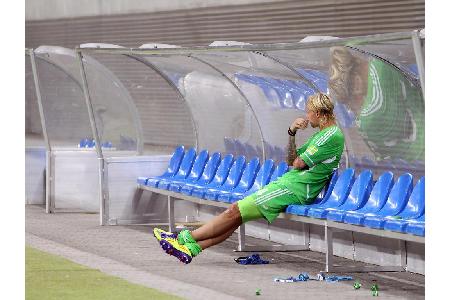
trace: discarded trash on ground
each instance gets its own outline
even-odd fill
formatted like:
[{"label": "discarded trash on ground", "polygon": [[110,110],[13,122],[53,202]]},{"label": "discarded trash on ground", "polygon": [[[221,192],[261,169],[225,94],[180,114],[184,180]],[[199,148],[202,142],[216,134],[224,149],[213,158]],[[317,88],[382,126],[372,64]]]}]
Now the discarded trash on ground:
[{"label": "discarded trash on ground", "polygon": [[247,257],[240,257],[235,259],[236,262],[243,265],[248,265],[265,264],[269,264],[269,261],[267,260],[263,260],[260,256],[259,254],[253,254]]},{"label": "discarded trash on ground", "polygon": [[296,277],[292,277],[292,276],[284,278],[280,277],[278,278],[274,278],[275,283],[276,282],[292,282],[305,281],[312,280],[323,281],[332,282],[345,281],[352,280],[354,279],[350,276],[338,276],[334,275],[330,276],[326,276],[322,273],[316,274],[318,275],[314,278],[315,277],[310,277],[308,273],[301,273]]}]

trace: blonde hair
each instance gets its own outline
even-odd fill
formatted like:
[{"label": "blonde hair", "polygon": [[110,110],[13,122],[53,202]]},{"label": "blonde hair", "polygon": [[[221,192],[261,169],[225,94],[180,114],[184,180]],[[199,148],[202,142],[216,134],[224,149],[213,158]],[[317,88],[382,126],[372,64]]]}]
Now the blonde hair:
[{"label": "blonde hair", "polygon": [[334,93],[339,100],[343,102],[348,102],[352,93],[352,83],[351,78],[355,75],[356,67],[360,62],[358,58],[352,55],[348,49],[342,46],[330,47],[331,63],[329,73],[330,73],[329,82],[328,84],[332,93]]},{"label": "blonde hair", "polygon": [[313,95],[312,95],[308,98],[307,107],[308,109],[318,113],[320,114],[320,122],[323,123],[336,119],[333,111],[334,109],[334,105],[328,95],[321,93],[317,93]]}]

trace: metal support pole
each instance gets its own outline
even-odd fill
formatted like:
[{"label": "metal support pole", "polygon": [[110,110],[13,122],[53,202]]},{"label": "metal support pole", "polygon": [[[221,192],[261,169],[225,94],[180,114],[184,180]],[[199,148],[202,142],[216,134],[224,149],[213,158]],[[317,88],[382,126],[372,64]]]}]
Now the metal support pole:
[{"label": "metal support pole", "polygon": [[105,211],[106,205],[106,201],[108,198],[105,191],[107,190],[105,179],[105,172],[104,157],[102,152],[101,143],[96,124],[94,112],[88,86],[86,72],[84,67],[83,58],[81,51],[77,51],[77,55],[79,62],[80,70],[82,81],[83,90],[88,111],[91,128],[94,138],[96,142],[96,149],[99,160],[99,173],[100,195],[100,225],[106,225],[106,220],[109,218],[107,209]]},{"label": "metal support pole", "polygon": [[245,224],[241,224],[239,227],[238,236],[238,251],[244,251],[245,247]]},{"label": "metal support pole", "polygon": [[412,32],[412,40],[415,56],[419,74],[420,82],[422,90],[422,95],[424,98],[425,94],[425,66],[424,59],[423,46],[421,41],[420,32],[417,30]]},{"label": "metal support pole", "polygon": [[174,210],[174,199],[170,196],[168,196],[168,218],[169,228],[169,232],[174,232],[175,230]]},{"label": "metal support pole", "polygon": [[327,272],[331,272],[333,268],[334,264],[333,263],[333,229],[331,228],[326,224],[325,225],[325,232],[326,252],[326,262],[325,271]]}]

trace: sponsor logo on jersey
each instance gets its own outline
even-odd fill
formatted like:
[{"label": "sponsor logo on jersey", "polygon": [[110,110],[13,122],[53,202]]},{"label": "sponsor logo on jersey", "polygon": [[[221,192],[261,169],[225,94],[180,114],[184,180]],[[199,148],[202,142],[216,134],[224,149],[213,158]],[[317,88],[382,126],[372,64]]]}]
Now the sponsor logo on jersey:
[{"label": "sponsor logo on jersey", "polygon": [[315,145],[311,145],[307,148],[306,152],[311,156],[315,154],[318,150],[316,146]]}]

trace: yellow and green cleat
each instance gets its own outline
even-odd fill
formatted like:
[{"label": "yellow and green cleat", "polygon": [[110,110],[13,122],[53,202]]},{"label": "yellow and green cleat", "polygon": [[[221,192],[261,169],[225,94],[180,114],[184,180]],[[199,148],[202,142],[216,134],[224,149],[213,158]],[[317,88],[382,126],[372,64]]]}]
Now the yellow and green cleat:
[{"label": "yellow and green cleat", "polygon": [[177,235],[178,234],[166,231],[165,231],[159,228],[154,228],[153,231],[153,233],[155,237],[158,241],[159,242],[164,238],[169,238],[176,239],[177,237]]},{"label": "yellow and green cleat", "polygon": [[166,238],[161,238],[160,243],[161,246],[164,251],[168,254],[174,256],[179,259],[182,263],[189,264],[192,260],[192,255],[189,249],[184,245],[179,244],[176,238],[172,238],[168,237]]}]

